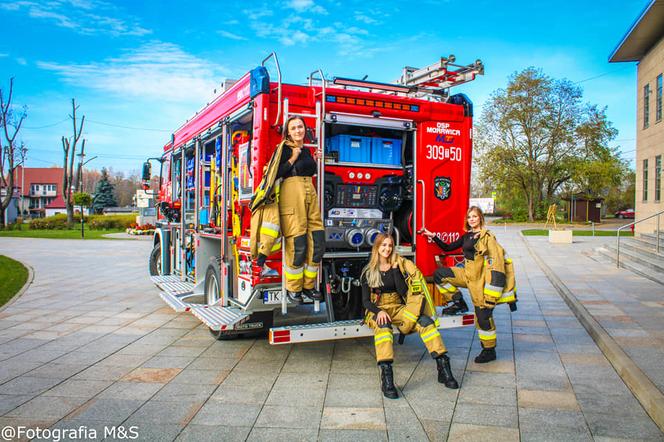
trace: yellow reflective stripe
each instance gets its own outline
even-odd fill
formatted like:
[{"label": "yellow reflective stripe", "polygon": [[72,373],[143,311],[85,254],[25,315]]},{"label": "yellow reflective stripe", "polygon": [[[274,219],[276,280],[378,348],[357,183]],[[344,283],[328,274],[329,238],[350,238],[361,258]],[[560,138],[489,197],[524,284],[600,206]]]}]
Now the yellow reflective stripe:
[{"label": "yellow reflective stripe", "polygon": [[280,228],[280,226],[276,224],[267,222],[263,222],[261,226],[260,232],[261,234],[265,234],[271,237],[276,238],[279,236]]},{"label": "yellow reflective stripe", "polygon": [[260,232],[262,234],[264,234],[273,238],[277,238],[279,236],[279,232],[275,230],[271,229],[267,227],[261,227]]},{"label": "yellow reflective stripe", "polygon": [[453,293],[457,291],[457,288],[453,285],[449,283],[445,283],[445,284],[438,286],[439,287],[439,291],[444,293],[445,292]]},{"label": "yellow reflective stripe", "polygon": [[317,277],[318,273],[318,267],[308,266],[307,265],[304,269],[304,276],[308,277],[309,278],[313,278]]},{"label": "yellow reflective stripe", "polygon": [[479,329],[477,331],[479,339],[482,340],[495,340],[496,336],[496,331],[487,331]]},{"label": "yellow reflective stripe", "polygon": [[423,342],[428,342],[436,338],[436,337],[440,337],[440,334],[437,329],[434,329],[420,336]]},{"label": "yellow reflective stripe", "polygon": [[512,263],[512,259],[510,258],[508,258],[504,261],[507,263]]},{"label": "yellow reflective stripe", "polygon": [[275,252],[281,249],[282,245],[281,237],[280,239],[279,237],[273,246],[272,245],[271,252]]},{"label": "yellow reflective stripe", "polygon": [[303,274],[303,268],[301,268],[293,269],[286,266],[284,266],[284,273],[287,279],[294,280],[296,280],[303,279],[304,275]]},{"label": "yellow reflective stripe", "polygon": [[436,286],[437,288],[440,293],[447,293],[447,291],[443,286],[437,285]]},{"label": "yellow reflective stripe", "polygon": [[385,336],[378,340],[375,340],[375,345],[377,346],[385,342],[393,342],[393,338],[391,334],[389,336]]},{"label": "yellow reflective stripe", "polygon": [[374,337],[377,338],[387,335],[392,335],[392,334],[391,330],[387,329],[383,330],[382,330],[377,333],[376,333]]},{"label": "yellow reflective stripe", "polygon": [[502,293],[502,289],[500,287],[492,286],[489,285],[484,287],[484,294],[497,298],[500,298]]},{"label": "yellow reflective stripe", "polygon": [[413,322],[416,322],[418,318],[415,315],[408,311],[404,309],[403,312],[404,317],[409,320]]}]

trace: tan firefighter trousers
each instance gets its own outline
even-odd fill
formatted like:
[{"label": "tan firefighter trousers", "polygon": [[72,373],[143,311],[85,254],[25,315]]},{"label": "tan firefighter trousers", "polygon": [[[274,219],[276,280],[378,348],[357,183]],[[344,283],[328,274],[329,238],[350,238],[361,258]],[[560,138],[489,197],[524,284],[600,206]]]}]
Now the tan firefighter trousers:
[{"label": "tan firefighter trousers", "polygon": [[434,323],[423,328],[417,321],[417,317],[405,309],[406,305],[404,304],[400,295],[396,293],[385,293],[380,295],[376,304],[379,308],[387,313],[391,317],[392,325],[382,326],[378,326],[374,313],[368,312],[365,320],[366,324],[374,330],[374,340],[377,362],[389,361],[393,361],[393,335],[392,324],[398,328],[408,322],[415,322],[414,328],[408,327],[418,333],[429,353],[435,358],[445,353],[446,349],[441,336]]},{"label": "tan firefighter trousers", "polygon": [[286,281],[286,289],[292,292],[299,292],[303,289],[314,289],[318,274],[318,266],[322,258],[325,248],[325,238],[318,197],[311,177],[287,177],[281,185],[279,205],[280,222],[283,239],[284,272]]},{"label": "tan firefighter trousers", "polygon": [[[496,330],[493,315],[493,307],[485,302],[483,293],[484,283],[484,277],[480,278],[468,278],[468,269],[456,267],[444,267],[436,270],[434,274],[434,279],[438,289],[444,299],[448,302],[452,301],[452,296],[459,291],[458,287],[468,288],[475,308],[475,325],[482,348],[496,348]],[[469,268],[474,265],[471,260]]]}]

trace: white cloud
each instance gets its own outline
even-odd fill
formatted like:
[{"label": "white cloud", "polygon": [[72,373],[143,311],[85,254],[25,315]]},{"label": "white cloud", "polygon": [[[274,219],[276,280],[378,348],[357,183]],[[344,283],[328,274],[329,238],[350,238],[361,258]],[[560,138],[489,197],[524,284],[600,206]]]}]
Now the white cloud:
[{"label": "white cloud", "polygon": [[27,60],[25,58],[21,57],[17,58],[16,57],[16,62],[20,65],[24,66],[27,65]]},{"label": "white cloud", "polygon": [[220,30],[216,33],[223,37],[234,40],[238,40],[238,41],[242,40],[246,40],[248,39],[240,35],[236,34],[224,30]]},{"label": "white cloud", "polygon": [[0,4],[0,9],[13,12],[25,12],[29,17],[46,21],[52,23],[56,26],[68,29],[83,35],[104,34],[115,36],[131,35],[138,36],[149,35],[152,31],[141,26],[136,18],[129,16],[117,17],[122,14],[115,5],[101,0],[52,0],[45,2],[27,1],[24,0]]},{"label": "white cloud", "polygon": [[39,68],[56,73],[65,83],[130,98],[142,98],[181,102],[200,102],[211,96],[213,90],[217,85],[217,81],[228,72],[225,68],[185,52],[174,44],[155,41],[135,49],[126,51],[119,58],[110,58],[103,61],[84,64],[66,64],[42,61],[36,63]]},{"label": "white cloud", "polygon": [[10,55],[7,53],[0,53],[0,58],[7,57]]},{"label": "white cloud", "polygon": [[321,6],[316,4],[313,0],[289,0],[286,4],[287,7],[295,10],[299,12],[306,12],[324,15],[328,14],[327,10]]}]

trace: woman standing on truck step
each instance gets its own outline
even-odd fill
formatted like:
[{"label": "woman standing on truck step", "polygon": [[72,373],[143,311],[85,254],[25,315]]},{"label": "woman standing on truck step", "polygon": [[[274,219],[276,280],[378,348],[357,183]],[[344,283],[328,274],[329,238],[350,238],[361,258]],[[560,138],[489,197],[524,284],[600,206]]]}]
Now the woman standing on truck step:
[{"label": "woman standing on truck step", "polygon": [[484,215],[479,207],[471,206],[467,211],[465,228],[467,232],[457,240],[448,244],[439,239],[436,235],[425,228],[423,234],[434,241],[444,251],[451,251],[461,247],[465,258],[464,267],[445,267],[437,269],[434,273],[434,280],[439,290],[445,299],[453,304],[442,312],[448,314],[454,314],[469,310],[458,287],[468,287],[475,310],[475,323],[482,350],[480,354],[473,360],[477,363],[486,363],[496,359],[496,330],[493,317],[493,310],[496,304],[506,302],[515,306],[514,278],[510,260],[505,259],[503,248],[499,245],[494,235],[485,228]]},{"label": "woman standing on truck step", "polygon": [[391,236],[381,233],[376,236],[369,262],[362,272],[363,305],[366,310],[365,323],[374,329],[374,341],[377,361],[381,372],[381,388],[385,397],[395,399],[399,396],[394,383],[392,367],[393,357],[393,326],[397,327],[400,333],[405,334],[417,332],[431,355],[436,360],[438,375],[438,382],[443,383],[447,388],[458,389],[458,383],[453,376],[444,343],[432,317],[433,313],[425,297],[421,284],[423,280],[421,273],[413,262],[398,255],[394,249],[394,242]]},{"label": "woman standing on truck step", "polygon": [[285,126],[282,151],[276,178],[282,178],[279,197],[279,208],[280,226],[283,237],[283,255],[287,294],[294,301],[301,303],[304,295],[314,300],[323,300],[322,294],[315,288],[320,263],[325,249],[325,235],[316,190],[311,179],[317,172],[317,163],[304,143],[306,128],[304,120],[297,116],[288,118]]}]

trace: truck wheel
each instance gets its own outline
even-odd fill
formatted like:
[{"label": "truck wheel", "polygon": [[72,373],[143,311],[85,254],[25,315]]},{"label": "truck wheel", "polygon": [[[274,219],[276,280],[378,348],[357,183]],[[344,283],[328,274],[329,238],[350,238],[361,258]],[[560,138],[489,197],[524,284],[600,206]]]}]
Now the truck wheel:
[{"label": "truck wheel", "polygon": [[161,244],[158,242],[154,247],[150,255],[149,262],[149,272],[151,276],[155,276],[162,275],[161,256]]},{"label": "truck wheel", "polygon": [[216,259],[212,259],[206,271],[204,288],[206,304],[208,305],[212,305],[219,301],[220,295],[221,280],[219,270],[219,264]]}]

